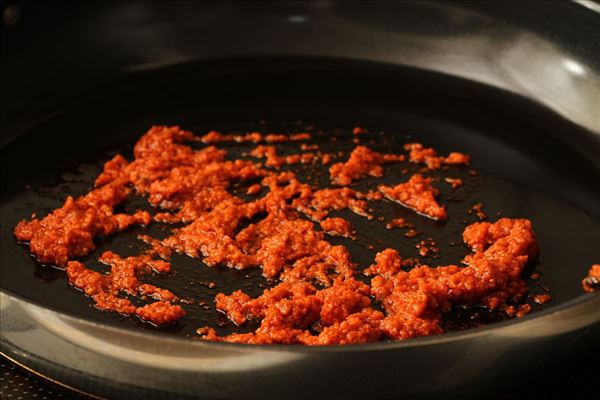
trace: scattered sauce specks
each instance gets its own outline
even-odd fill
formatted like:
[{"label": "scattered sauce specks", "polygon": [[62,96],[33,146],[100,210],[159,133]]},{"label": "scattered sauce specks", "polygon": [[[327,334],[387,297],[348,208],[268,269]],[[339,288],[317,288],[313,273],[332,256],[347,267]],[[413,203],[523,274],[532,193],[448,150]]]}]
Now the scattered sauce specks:
[{"label": "scattered sauce specks", "polygon": [[471,215],[472,214],[476,216],[480,221],[486,219],[487,217],[483,210],[483,204],[481,203],[475,203],[468,211],[467,209],[467,213]]},{"label": "scattered sauce specks", "polygon": [[408,238],[412,238],[416,236],[420,233],[419,231],[413,228],[409,228],[405,233],[404,236]]},{"label": "scattered sauce specks", "polygon": [[425,257],[432,253],[435,258],[439,253],[439,248],[436,243],[432,238],[425,238],[427,239],[420,240],[415,246],[418,250],[419,253],[421,257]]},{"label": "scattered sauce specks", "polygon": [[552,299],[551,295],[547,294],[538,294],[533,296],[533,301],[538,304],[544,304],[548,302]]},{"label": "scattered sauce specks", "polygon": [[455,189],[463,185],[463,180],[459,178],[458,178],[447,177],[443,179],[449,184],[450,184],[452,189]]},{"label": "scattered sauce specks", "polygon": [[193,139],[206,144],[213,144],[231,141],[240,143],[247,142],[258,143],[262,142],[273,143],[279,143],[291,141],[296,141],[309,140],[311,137],[310,133],[299,133],[290,135],[280,134],[272,134],[264,135],[258,132],[251,132],[243,135],[229,134],[222,134],[215,131],[211,131],[199,138],[195,138]]},{"label": "scattered sauce specks", "polygon": [[518,318],[520,318],[531,312],[532,308],[531,304],[522,304],[518,306],[512,305],[507,305],[503,307],[503,311],[509,315],[511,316],[515,316]]},{"label": "scattered sauce specks", "polygon": [[403,228],[414,228],[414,225],[409,222],[408,222],[403,218],[397,218],[390,221],[386,224],[386,229]]},{"label": "scattered sauce specks", "polygon": [[318,150],[319,148],[320,147],[316,144],[310,144],[302,143],[301,146],[301,150],[305,151],[310,150]]}]

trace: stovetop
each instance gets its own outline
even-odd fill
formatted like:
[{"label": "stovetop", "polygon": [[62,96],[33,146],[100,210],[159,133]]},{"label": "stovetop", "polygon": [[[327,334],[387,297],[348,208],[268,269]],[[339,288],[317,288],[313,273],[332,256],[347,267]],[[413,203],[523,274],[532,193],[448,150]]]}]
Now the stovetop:
[{"label": "stovetop", "polygon": [[[537,382],[510,395],[498,398],[497,400],[583,400],[600,399],[600,350],[586,361],[567,365],[561,371],[555,371],[542,381]],[[42,377],[17,365],[2,356],[0,362],[0,398],[8,400],[52,400],[56,399],[65,400],[88,400],[93,398],[82,394],[73,389],[69,389]]]}]

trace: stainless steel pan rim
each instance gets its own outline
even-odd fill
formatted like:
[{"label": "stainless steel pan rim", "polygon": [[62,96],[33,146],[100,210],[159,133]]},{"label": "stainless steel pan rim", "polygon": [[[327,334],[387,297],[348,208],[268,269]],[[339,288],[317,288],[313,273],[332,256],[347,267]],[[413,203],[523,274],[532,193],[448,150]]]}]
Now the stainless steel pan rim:
[{"label": "stainless steel pan rim", "polygon": [[[600,322],[600,292],[582,295],[576,298],[540,311],[529,314],[521,318],[515,318],[505,321],[457,332],[445,333],[440,335],[395,341],[378,342],[362,344],[336,345],[328,346],[274,345],[243,344],[184,339],[177,337],[170,337],[163,334],[120,328],[69,315],[28,302],[19,296],[0,290],[0,294],[12,301],[28,306],[32,306],[54,314],[61,319],[118,334],[136,337],[148,340],[159,340],[166,343],[180,344],[185,343],[190,346],[216,348],[240,348],[258,350],[264,349],[269,351],[276,350],[300,352],[352,352],[377,351],[424,346],[432,346],[437,344],[460,341],[484,336],[504,333],[510,336],[510,331],[516,328],[525,329],[529,326],[535,326],[541,323],[559,319],[563,313],[583,314],[588,318],[582,319],[581,317],[574,320],[564,321],[572,325],[570,330],[592,325]],[[595,309],[597,312],[588,312]],[[535,336],[534,332],[530,333]]]}]

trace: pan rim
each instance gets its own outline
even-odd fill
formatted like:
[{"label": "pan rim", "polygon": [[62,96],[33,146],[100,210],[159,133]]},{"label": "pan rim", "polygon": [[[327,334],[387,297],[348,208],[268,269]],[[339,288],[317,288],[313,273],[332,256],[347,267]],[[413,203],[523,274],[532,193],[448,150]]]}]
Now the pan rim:
[{"label": "pan rim", "polygon": [[[600,292],[586,293],[562,303],[529,314],[523,317],[510,319],[464,330],[437,335],[394,341],[383,341],[353,344],[312,346],[300,345],[273,344],[269,345],[220,342],[197,340],[165,335],[164,333],[123,328],[98,322],[88,318],[77,316],[50,308],[29,300],[4,288],[0,288],[0,293],[13,301],[35,307],[54,314],[58,317],[80,324],[114,333],[147,340],[156,340],[180,345],[184,344],[199,348],[203,347],[263,351],[280,351],[300,353],[320,353],[355,352],[393,350],[439,345],[492,335],[504,330],[550,318],[554,314],[565,311],[574,311],[584,308],[590,304],[596,302],[600,305]],[[600,312],[599,311],[597,317],[589,326],[600,323]],[[1,341],[5,341],[2,336]]]}]

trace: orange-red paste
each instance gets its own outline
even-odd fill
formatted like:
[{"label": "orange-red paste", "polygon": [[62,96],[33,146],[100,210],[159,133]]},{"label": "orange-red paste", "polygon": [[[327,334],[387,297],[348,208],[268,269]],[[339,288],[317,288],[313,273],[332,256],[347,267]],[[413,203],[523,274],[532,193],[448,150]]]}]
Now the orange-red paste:
[{"label": "orange-red paste", "polygon": [[439,194],[439,190],[431,185],[431,178],[424,177],[420,174],[414,174],[407,182],[399,184],[393,187],[382,185],[379,186],[379,190],[390,200],[397,202],[423,215],[436,220],[446,220],[448,217],[444,206],[439,205],[435,198]]},{"label": "orange-red paste", "polygon": [[366,176],[381,177],[383,174],[383,166],[384,162],[399,162],[404,160],[404,155],[385,154],[383,155],[364,146],[357,146],[350,155],[348,161],[341,163],[337,163],[331,166],[329,170],[332,182],[337,185],[343,186],[351,184],[352,181]]},{"label": "orange-red paste", "polygon": [[434,149],[425,147],[419,143],[407,143],[404,148],[410,151],[409,156],[410,162],[417,163],[425,163],[429,169],[435,170],[441,168],[442,165],[468,165],[470,158],[468,155],[456,152],[451,152],[447,157],[439,156]]},{"label": "orange-red paste", "polygon": [[[517,219],[501,219],[495,223],[481,222],[466,227],[463,238],[473,252],[464,258],[465,266],[415,266],[415,259],[401,257],[396,250],[386,249],[375,256],[375,263],[363,272],[372,279],[369,283],[357,279],[357,268],[345,246],[330,244],[325,233],[353,237],[353,228],[346,219],[328,216],[331,211],[347,210],[371,220],[369,201],[380,201],[384,196],[431,218],[445,220],[447,211],[434,200],[438,193],[428,178],[418,174],[394,187],[382,186],[364,193],[345,187],[363,176],[382,176],[384,162],[403,162],[403,154],[380,154],[363,146],[356,146],[346,162],[335,164],[329,170],[335,188],[316,188],[302,182],[291,172],[278,172],[266,168],[314,159],[311,153],[280,157],[273,146],[257,146],[252,155],[266,158],[266,162],[227,159],[227,152],[209,144],[225,141],[271,143],[311,139],[309,134],[288,135],[251,133],[244,135],[233,135],[211,132],[201,137],[175,127],[152,127],[136,144],[131,162],[119,155],[106,162],[90,193],[75,199],[69,197],[63,206],[44,217],[20,222],[13,231],[17,239],[29,242],[30,250],[41,262],[65,267],[69,282],[92,298],[98,308],[135,316],[157,325],[168,324],[184,316],[178,294],[143,282],[140,277],[149,273],[165,274],[172,269],[169,260],[173,251],[202,259],[207,266],[224,266],[237,269],[260,268],[265,277],[280,280],[279,284],[253,299],[242,291],[216,295],[216,306],[238,326],[254,319],[260,327],[250,333],[219,336],[210,327],[198,329],[204,339],[245,343],[296,343],[310,345],[343,344],[425,336],[442,332],[440,316],[454,305],[482,304],[492,309],[509,309],[505,302],[520,298],[526,290],[520,275],[524,266],[538,252],[530,221]],[[94,250],[93,237],[113,234],[134,224],[148,225],[152,220],[183,225],[163,240],[139,236],[150,248],[141,255],[123,258],[109,250],[97,259],[110,269],[100,274],[76,260]],[[455,152],[444,158],[418,144],[409,144],[411,162],[424,162],[431,168],[444,164],[467,164],[469,157]],[[143,196],[160,211],[151,215],[144,210],[131,214],[115,213],[115,207],[134,193]],[[232,194],[231,186],[238,182],[250,182],[246,194],[257,195],[248,202]],[[185,142],[204,142],[206,147],[195,151]],[[127,296],[139,298],[148,304],[135,306]],[[382,303],[383,311],[377,310],[373,301]]]},{"label": "orange-red paste", "polygon": [[[229,295],[219,294],[216,300],[218,309],[226,313],[233,322],[240,325],[251,319],[260,320],[260,325],[256,332],[219,337],[212,328],[205,327],[198,331],[206,339],[242,343],[297,343],[313,345],[358,343],[379,340],[385,338],[397,340],[442,333],[441,316],[455,304],[467,305],[482,304],[492,309],[500,307],[508,300],[522,297],[526,287],[521,277],[522,270],[529,259],[536,256],[538,252],[530,221],[502,219],[494,223],[476,223],[466,228],[462,238],[474,252],[465,258],[466,267],[452,265],[433,268],[425,265],[406,271],[402,270],[402,259],[394,249],[387,249],[377,255],[374,264],[364,272],[374,276],[370,286],[352,278],[336,278],[330,287],[319,290],[310,283],[302,281],[293,283],[285,282],[253,299],[240,290]],[[375,310],[369,295],[382,302],[385,313]]]}]

